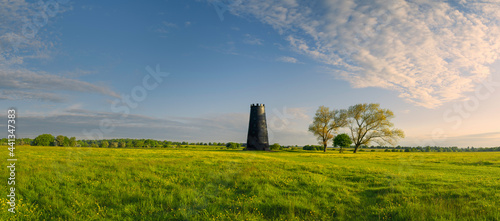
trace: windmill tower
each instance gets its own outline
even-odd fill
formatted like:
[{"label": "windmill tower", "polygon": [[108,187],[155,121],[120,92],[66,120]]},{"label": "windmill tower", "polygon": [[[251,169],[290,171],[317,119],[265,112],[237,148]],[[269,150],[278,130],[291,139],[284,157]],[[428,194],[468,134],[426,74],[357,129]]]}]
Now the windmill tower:
[{"label": "windmill tower", "polygon": [[258,103],[256,104],[252,104],[250,113],[249,126],[247,140],[247,145],[246,150],[269,150],[269,146],[267,126],[266,120],[265,109],[265,105],[263,104],[259,105]]}]

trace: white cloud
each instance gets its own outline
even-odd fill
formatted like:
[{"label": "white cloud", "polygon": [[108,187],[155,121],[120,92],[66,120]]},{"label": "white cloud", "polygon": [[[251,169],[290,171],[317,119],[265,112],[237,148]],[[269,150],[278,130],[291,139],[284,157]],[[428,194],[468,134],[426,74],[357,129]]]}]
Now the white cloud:
[{"label": "white cloud", "polygon": [[177,28],[177,25],[171,22],[164,21],[162,22],[163,26],[170,28]]},{"label": "white cloud", "polygon": [[263,40],[249,34],[245,34],[244,36],[245,38],[243,39],[243,43],[251,45],[263,45]]},{"label": "white cloud", "polygon": [[424,0],[414,1],[394,0],[390,1],[382,0],[367,1],[325,0],[320,2],[283,0],[279,1],[250,0],[231,8],[231,13],[241,16],[254,17],[276,29],[290,44],[295,51],[309,56],[320,62],[330,65],[332,72],[336,77],[350,82],[353,87],[379,87],[398,91],[400,97],[412,103],[429,108],[435,108],[446,102],[464,98],[464,93],[472,91],[475,84],[490,74],[488,66],[500,58],[500,1],[473,1],[445,2]]},{"label": "white cloud", "polygon": [[279,57],[277,60],[282,62],[293,63],[299,63],[299,61],[295,58],[294,57],[282,56],[283,57]]},{"label": "white cloud", "polygon": [[45,101],[60,102],[65,101],[62,96],[54,93],[60,91],[74,91],[90,93],[97,93],[114,97],[119,97],[119,95],[110,89],[104,86],[100,86],[90,83],[78,80],[50,74],[23,69],[0,69],[0,89],[0,99],[18,100],[25,99],[32,99]]}]

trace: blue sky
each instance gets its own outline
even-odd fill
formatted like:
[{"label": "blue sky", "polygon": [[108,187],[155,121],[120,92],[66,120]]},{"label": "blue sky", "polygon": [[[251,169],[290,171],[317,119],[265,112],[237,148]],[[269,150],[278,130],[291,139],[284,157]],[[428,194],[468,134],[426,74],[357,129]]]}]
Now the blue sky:
[{"label": "blue sky", "polygon": [[[61,134],[81,139],[126,137],[194,141],[245,142],[250,103],[266,103],[270,142],[288,145],[316,144],[316,138],[306,130],[317,108],[322,105],[337,109],[360,103],[380,103],[382,107],[393,110],[395,126],[404,130],[407,137],[400,141],[401,145],[480,146],[498,146],[500,142],[500,60],[500,2],[376,1],[306,1],[284,0],[271,2],[258,0],[162,1],[43,1],[45,5],[21,0],[2,0],[0,10],[2,26],[0,33],[0,110],[15,107],[18,111],[18,137],[34,137],[42,133]],[[161,74],[161,82],[152,77],[147,67]],[[121,100],[128,95],[133,102],[132,107]],[[156,86],[145,89],[144,78],[148,84]]]}]

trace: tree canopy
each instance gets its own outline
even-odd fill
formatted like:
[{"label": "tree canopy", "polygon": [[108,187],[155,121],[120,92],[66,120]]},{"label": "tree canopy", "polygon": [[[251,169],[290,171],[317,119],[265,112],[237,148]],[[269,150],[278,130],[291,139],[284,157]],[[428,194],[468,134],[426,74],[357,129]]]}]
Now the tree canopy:
[{"label": "tree canopy", "polygon": [[371,142],[375,142],[380,145],[386,143],[393,145],[395,145],[399,138],[404,138],[404,132],[400,129],[394,129],[391,120],[394,116],[393,112],[387,109],[382,109],[379,104],[373,104],[375,103],[367,104],[359,104],[351,106],[347,111],[348,119],[348,125],[355,147],[354,152],[355,154],[361,145],[367,145]]},{"label": "tree canopy", "polygon": [[352,143],[352,141],[348,134],[343,133],[336,136],[333,141],[335,148],[336,146],[340,147],[340,148],[339,152],[341,153],[343,152],[343,148],[345,148],[349,147]]},{"label": "tree canopy", "polygon": [[48,146],[52,145],[55,139],[51,134],[43,134],[38,136],[33,140],[32,146]]},{"label": "tree canopy", "polygon": [[347,116],[345,110],[334,110],[330,111],[329,107],[320,106],[316,112],[313,122],[309,127],[309,131],[313,133],[317,138],[320,144],[322,144],[325,153],[329,141],[334,137],[334,133],[338,131],[339,128],[346,126],[347,122],[346,117]]}]

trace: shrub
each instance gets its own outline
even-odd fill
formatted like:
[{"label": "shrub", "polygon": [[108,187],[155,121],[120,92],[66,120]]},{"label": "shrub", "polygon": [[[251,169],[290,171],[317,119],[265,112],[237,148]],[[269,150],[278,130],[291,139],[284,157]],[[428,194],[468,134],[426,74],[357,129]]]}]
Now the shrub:
[{"label": "shrub", "polygon": [[237,149],[241,147],[241,144],[232,142],[230,142],[226,144],[226,147],[229,149]]},{"label": "shrub", "polygon": [[323,147],[319,145],[307,145],[303,147],[303,150],[323,150]]},{"label": "shrub", "polygon": [[272,150],[282,150],[283,148],[277,143],[275,143],[269,147],[271,151]]}]

